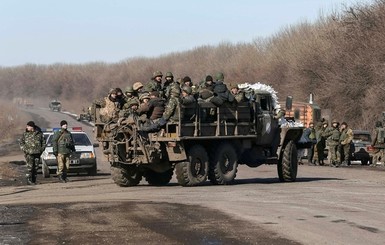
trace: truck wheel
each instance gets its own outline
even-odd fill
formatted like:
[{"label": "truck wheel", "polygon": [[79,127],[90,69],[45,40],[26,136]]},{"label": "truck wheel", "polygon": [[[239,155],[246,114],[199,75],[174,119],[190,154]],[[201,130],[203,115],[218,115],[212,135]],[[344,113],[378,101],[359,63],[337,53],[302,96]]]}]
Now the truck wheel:
[{"label": "truck wheel", "polygon": [[43,161],[42,166],[42,174],[44,178],[49,178],[50,176],[50,172],[48,167],[47,164],[46,165]]},{"label": "truck wheel", "polygon": [[223,143],[217,147],[214,153],[212,159],[214,160],[210,163],[209,172],[208,176],[212,184],[219,184],[223,185],[227,184],[231,184],[234,180],[236,176],[238,163],[237,162],[237,156],[236,152],[234,148],[231,144],[227,143]]},{"label": "truck wheel", "polygon": [[170,169],[166,171],[161,173],[156,172],[152,170],[147,170],[145,173],[145,178],[146,180],[150,185],[159,186],[167,185],[170,181],[172,179],[173,173],[173,169]]},{"label": "truck wheel", "polygon": [[209,165],[208,156],[206,150],[200,145],[195,145],[187,152],[188,161],[179,163],[176,166],[176,172],[178,183],[183,186],[195,186],[201,184],[205,182],[207,178]]},{"label": "truck wheel", "polygon": [[295,145],[293,141],[289,141],[287,145],[285,146],[284,151],[277,165],[277,167],[279,178],[281,182],[292,182],[296,180],[297,172],[298,168],[297,155],[297,150]]},{"label": "truck wheel", "polygon": [[111,172],[112,178],[117,185],[123,187],[135,186],[138,185],[142,178],[142,174],[139,172],[137,167],[135,166],[111,166]]},{"label": "truck wheel", "polygon": [[368,165],[369,159],[362,159],[361,161],[361,165]]}]

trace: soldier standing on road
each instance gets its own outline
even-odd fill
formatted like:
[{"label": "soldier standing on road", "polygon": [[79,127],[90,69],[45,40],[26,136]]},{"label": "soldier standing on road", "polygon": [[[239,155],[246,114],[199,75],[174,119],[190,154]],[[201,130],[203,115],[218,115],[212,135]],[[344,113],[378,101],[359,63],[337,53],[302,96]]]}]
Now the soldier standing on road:
[{"label": "soldier standing on road", "polygon": [[53,153],[56,156],[58,165],[57,168],[57,175],[60,182],[64,183],[69,181],[67,177],[67,173],[69,169],[70,165],[70,154],[75,151],[75,144],[71,133],[67,130],[68,124],[64,119],[60,123],[61,129],[55,132],[52,139]]},{"label": "soldier standing on road", "polygon": [[307,154],[308,164],[311,165],[311,164],[318,165],[318,162],[314,160],[313,161],[314,155],[314,147],[316,143],[316,133],[314,127],[314,123],[312,122],[310,122],[307,129],[305,129],[305,133],[307,136],[307,137],[311,143],[310,149],[309,147],[307,150]]},{"label": "soldier standing on road", "polygon": [[339,123],[337,120],[333,120],[332,123],[332,127],[326,129],[324,133],[323,132],[323,136],[327,138],[327,144],[329,147],[330,155],[331,157],[330,162],[330,166],[333,167],[339,167],[340,165],[340,155],[338,150],[340,142],[340,136],[341,134],[339,130]]},{"label": "soldier standing on road", "polygon": [[40,158],[41,154],[44,150],[46,145],[45,144],[43,133],[42,133],[40,128],[36,126],[33,121],[29,121],[27,124],[25,132],[24,132],[20,141],[20,148],[24,153],[26,161],[27,168],[27,172],[26,176],[28,185],[36,184],[37,174],[37,170],[39,166]]},{"label": "soldier standing on road", "polygon": [[351,145],[353,138],[353,130],[349,127],[348,126],[346,122],[343,122],[340,127],[341,136],[340,137],[340,152],[342,164],[342,166],[348,166],[349,164],[350,151]]},{"label": "soldier standing on road", "polygon": [[385,129],[381,121],[377,121],[375,125],[374,136],[373,140],[372,141],[371,146],[375,148],[375,150],[373,153],[373,160],[371,166],[375,166],[380,163],[384,161],[385,157]]}]

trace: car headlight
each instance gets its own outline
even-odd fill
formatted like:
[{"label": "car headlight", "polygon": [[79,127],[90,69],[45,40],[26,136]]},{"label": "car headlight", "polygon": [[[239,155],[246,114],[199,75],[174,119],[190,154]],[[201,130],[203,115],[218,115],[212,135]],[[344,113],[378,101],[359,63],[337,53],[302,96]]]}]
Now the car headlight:
[{"label": "car headlight", "polygon": [[56,156],[52,154],[48,154],[44,157],[42,158],[45,160],[55,160],[56,158]]},{"label": "car headlight", "polygon": [[95,156],[92,152],[88,152],[86,153],[82,153],[80,154],[80,158],[95,158]]}]

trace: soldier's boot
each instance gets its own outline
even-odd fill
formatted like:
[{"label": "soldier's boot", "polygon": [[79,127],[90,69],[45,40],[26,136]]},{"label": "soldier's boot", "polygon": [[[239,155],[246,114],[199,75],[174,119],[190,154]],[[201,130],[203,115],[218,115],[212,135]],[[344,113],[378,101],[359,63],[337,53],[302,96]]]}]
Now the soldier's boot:
[{"label": "soldier's boot", "polygon": [[67,173],[63,173],[62,178],[63,178],[65,182],[70,182],[70,181],[67,176]]},{"label": "soldier's boot", "polygon": [[62,175],[58,175],[58,178],[59,182],[63,183],[67,183],[66,182]]},{"label": "soldier's boot", "polygon": [[34,185],[35,184],[32,179],[32,176],[30,175],[26,175],[27,184],[30,185]]},{"label": "soldier's boot", "polygon": [[36,184],[37,182],[37,175],[33,174],[35,175],[32,175],[32,180],[33,184]]}]

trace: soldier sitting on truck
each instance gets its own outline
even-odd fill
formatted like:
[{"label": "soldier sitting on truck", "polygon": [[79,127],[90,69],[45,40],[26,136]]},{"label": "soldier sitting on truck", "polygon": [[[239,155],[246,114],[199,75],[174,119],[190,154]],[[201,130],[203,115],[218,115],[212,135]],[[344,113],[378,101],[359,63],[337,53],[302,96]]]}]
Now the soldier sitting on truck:
[{"label": "soldier sitting on truck", "polygon": [[224,83],[224,74],[220,72],[216,76],[216,80],[213,91],[214,93],[214,98],[213,98],[209,101],[212,102],[214,105],[219,106],[226,102],[228,102],[233,103],[235,100],[234,96],[233,96]]},{"label": "soldier sitting on truck", "polygon": [[184,119],[188,120],[189,121],[193,120],[194,117],[196,112],[196,102],[197,102],[195,98],[192,94],[192,88],[186,85],[182,87],[182,94],[181,103],[182,105],[188,107],[184,109]]},{"label": "soldier sitting on truck", "polygon": [[[92,111],[95,112],[94,108],[101,108],[100,111],[100,120],[105,123],[107,123],[111,121],[114,121],[118,119],[119,112],[122,107],[121,103],[122,102],[117,100],[116,95],[117,97],[117,93],[116,89],[111,89],[108,94],[108,96],[100,99],[94,100],[92,104]],[[95,118],[95,115],[92,115],[92,118]]]},{"label": "soldier sitting on truck", "polygon": [[174,83],[170,89],[170,97],[166,105],[165,110],[162,116],[159,120],[155,120],[154,122],[147,126],[143,126],[140,131],[149,132],[156,132],[160,130],[167,122],[178,122],[179,120],[179,112],[180,110],[181,118],[183,118],[183,111],[179,109],[181,103],[180,92],[181,94],[180,87],[175,84]]}]

